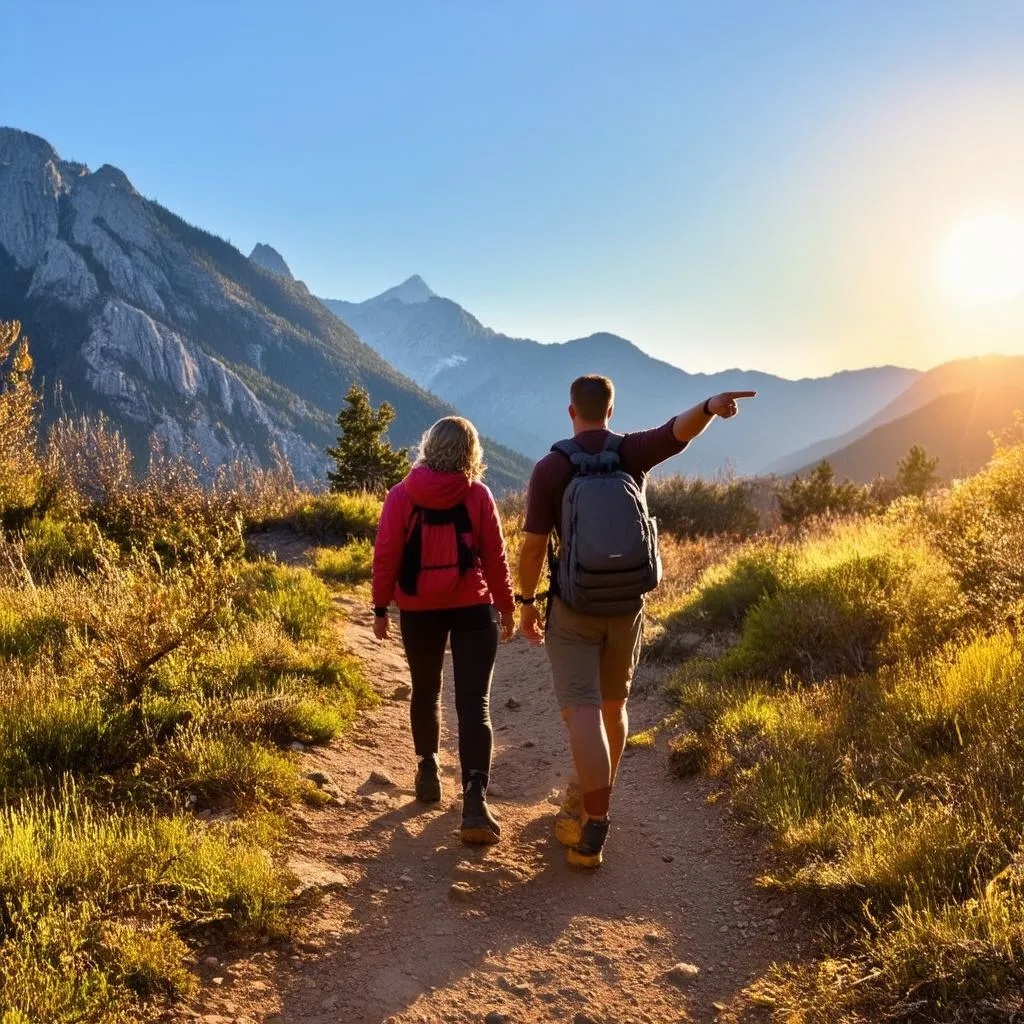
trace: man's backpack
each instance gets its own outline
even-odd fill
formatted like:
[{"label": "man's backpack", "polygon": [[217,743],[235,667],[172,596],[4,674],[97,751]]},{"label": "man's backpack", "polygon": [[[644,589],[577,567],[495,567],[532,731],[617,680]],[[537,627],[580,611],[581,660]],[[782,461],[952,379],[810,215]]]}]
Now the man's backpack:
[{"label": "man's backpack", "polygon": [[574,440],[559,441],[551,448],[571,461],[575,471],[562,500],[560,545],[557,559],[552,559],[552,583],[558,596],[569,606],[582,613],[600,615],[627,614],[641,609],[643,596],[659,584],[662,573],[656,521],[649,513],[643,490],[629,473],[622,469],[618,451],[623,436],[611,434],[600,453],[590,455]]},{"label": "man's backpack", "polygon": [[449,596],[456,591],[462,578],[478,564],[478,558],[472,543],[473,526],[467,507],[462,503],[449,509],[431,509],[415,506],[409,530],[403,550],[398,582],[401,589],[406,595],[429,599]]}]

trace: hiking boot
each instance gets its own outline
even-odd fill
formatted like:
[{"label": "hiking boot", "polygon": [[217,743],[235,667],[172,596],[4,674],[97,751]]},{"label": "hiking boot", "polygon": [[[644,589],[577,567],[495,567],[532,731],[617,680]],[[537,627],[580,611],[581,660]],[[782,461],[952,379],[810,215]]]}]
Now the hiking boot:
[{"label": "hiking boot", "polygon": [[431,755],[421,759],[416,773],[415,784],[415,794],[417,799],[424,803],[436,803],[441,801],[442,793],[438,762],[436,756]]},{"label": "hiking boot", "polygon": [[582,834],[579,842],[567,851],[567,859],[570,866],[590,869],[598,867],[602,863],[603,857],[602,851],[609,829],[609,822],[607,818],[602,819],[588,818],[582,827]]},{"label": "hiking boot", "polygon": [[499,841],[501,832],[500,826],[491,813],[486,803],[486,777],[482,772],[472,771],[464,792],[462,818],[460,837],[463,842],[469,844],[492,844]]},{"label": "hiking boot", "polygon": [[575,846],[581,840],[583,811],[582,802],[582,793],[578,782],[572,780],[567,787],[561,808],[556,816],[554,824],[554,834],[557,841],[563,845],[569,847]]}]

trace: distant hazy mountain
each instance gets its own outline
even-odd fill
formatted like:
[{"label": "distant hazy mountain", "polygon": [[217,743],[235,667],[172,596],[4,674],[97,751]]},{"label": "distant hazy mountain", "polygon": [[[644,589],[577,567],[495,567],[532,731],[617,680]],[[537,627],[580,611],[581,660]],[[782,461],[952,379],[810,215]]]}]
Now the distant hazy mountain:
[{"label": "distant hazy mountain", "polygon": [[[285,455],[302,479],[323,478],[327,460],[322,450],[337,434],[333,419],[351,382],[365,384],[374,401],[389,400],[398,412],[391,435],[398,444],[412,443],[434,419],[453,410],[391,367],[292,277],[284,261],[267,246],[258,246],[251,261],[228,243],[189,224],[136,192],[124,173],[106,164],[92,173],[84,165],[63,161],[44,139],[13,129],[0,128],[0,317],[22,320],[40,372],[48,384],[61,381],[65,408],[110,414],[137,451],[145,451],[150,433],[160,437],[175,451],[196,444],[214,465],[240,455],[267,462],[275,448]],[[499,489],[521,483],[529,466],[522,457],[491,444],[488,452],[491,482]]]},{"label": "distant hazy mountain", "polygon": [[[716,392],[732,389],[758,389],[760,398],[744,406],[742,417],[729,425],[715,424],[690,451],[669,466],[673,471],[712,473],[730,464],[743,474],[759,473],[788,452],[855,427],[904,391],[919,375],[917,371],[889,367],[841,373],[826,378],[790,381],[763,372],[734,370],[713,374],[692,374],[648,356],[624,338],[602,333],[560,344],[546,345],[501,334],[486,327],[455,302],[435,295],[418,276],[380,295],[360,303],[322,300],[390,363],[473,418],[484,432],[535,458],[568,431],[568,385],[575,376],[593,371],[613,377],[618,391],[615,425],[624,430],[654,425]],[[680,350],[677,361],[685,364],[687,352]]]},{"label": "distant hazy mountain", "polygon": [[[773,464],[770,469],[781,474],[792,473],[849,448],[859,439],[869,434],[879,427],[903,418],[940,398],[957,393],[998,391],[1005,388],[1024,388],[1024,357],[991,355],[952,361],[933,368],[920,376],[901,394],[874,414],[847,432],[798,449]],[[893,453],[892,464],[905,453],[905,449]]]},{"label": "distant hazy mountain", "polygon": [[993,436],[1013,426],[1015,411],[1024,409],[1024,386],[1010,384],[978,387],[942,395],[906,415],[878,426],[843,448],[828,454],[828,458],[838,476],[866,484],[878,476],[893,476],[899,459],[915,444],[923,445],[929,455],[938,457],[937,473],[946,481],[974,473],[988,462],[993,453]]}]

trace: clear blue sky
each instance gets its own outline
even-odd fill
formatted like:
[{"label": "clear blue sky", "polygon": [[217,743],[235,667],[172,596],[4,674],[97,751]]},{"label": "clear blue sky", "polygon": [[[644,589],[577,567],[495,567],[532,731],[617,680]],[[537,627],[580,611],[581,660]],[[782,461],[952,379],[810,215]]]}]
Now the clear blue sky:
[{"label": "clear blue sky", "polygon": [[948,232],[981,212],[1024,218],[1024,3],[937,0],[686,2],[682,0],[361,0],[357,2],[90,2],[3,0],[5,72],[0,91],[0,122],[44,135],[65,158],[122,167],[140,191],[248,251],[257,240],[275,245],[316,294],[363,299],[416,272],[497,330],[554,341],[608,329],[689,370],[751,365],[795,376],[882,362],[927,366],[957,354],[1024,348],[1024,297],[976,308],[937,282],[936,261]]}]

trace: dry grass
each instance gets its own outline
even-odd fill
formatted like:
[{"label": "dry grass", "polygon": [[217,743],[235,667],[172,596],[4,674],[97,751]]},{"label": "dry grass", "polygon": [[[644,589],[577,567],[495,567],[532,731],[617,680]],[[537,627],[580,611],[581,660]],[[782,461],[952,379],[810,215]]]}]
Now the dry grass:
[{"label": "dry grass", "polygon": [[[297,758],[285,749],[291,742],[323,743],[340,733],[373,695],[356,662],[338,647],[328,589],[312,572],[246,560],[243,536],[247,528],[293,516],[344,518],[350,530],[367,531],[379,508],[359,496],[327,502],[300,493],[284,467],[266,471],[238,464],[211,473],[193,462],[155,450],[144,474],[138,472],[123,441],[103,422],[61,422],[36,460],[28,357],[11,327],[0,329],[0,362],[9,361],[0,397],[0,1020],[5,1024],[109,1024],[153,1018],[159,1006],[193,987],[190,944],[212,926],[240,936],[275,935],[288,927],[289,881],[277,852],[288,828],[280,812],[294,799],[323,800],[299,775]],[[193,812],[212,807],[228,810],[235,823],[216,826]]]},{"label": "dry grass", "polygon": [[844,921],[824,959],[776,971],[760,982],[759,994],[780,1021],[943,1021],[1012,1020],[1024,985],[1020,870],[1024,819],[1024,663],[1015,617],[1024,602],[1022,484],[1024,448],[1003,450],[988,469],[949,494],[899,502],[883,516],[820,526],[799,538],[764,539],[734,550],[706,572],[666,618],[668,632],[700,628],[711,635],[733,631],[738,639],[716,657],[692,658],[678,668],[671,685],[678,702],[669,754],[679,774],[705,770],[729,783],[734,805],[745,818],[768,830],[784,859],[766,883],[797,892]]}]

